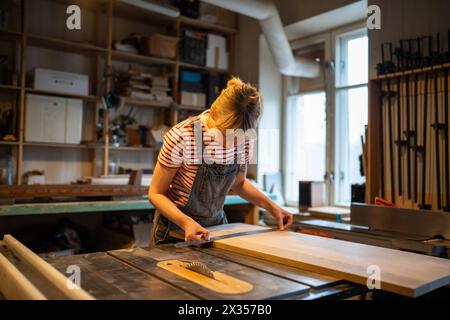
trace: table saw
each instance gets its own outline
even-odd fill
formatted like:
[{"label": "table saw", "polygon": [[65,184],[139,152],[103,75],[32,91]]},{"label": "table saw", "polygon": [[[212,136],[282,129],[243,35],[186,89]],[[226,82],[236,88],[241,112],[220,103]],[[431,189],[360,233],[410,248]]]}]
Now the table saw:
[{"label": "table saw", "polygon": [[[365,298],[369,290],[367,286],[309,268],[304,269],[282,263],[218,248],[213,244],[240,239],[244,242],[246,238],[261,235],[278,234],[273,229],[242,224],[215,226],[211,233],[213,245],[198,246],[180,245],[176,242],[157,246],[151,249],[145,248],[137,248],[42,259],[10,235],[5,236],[0,245],[0,290],[6,299],[127,299],[152,300],[157,299],[190,300],[204,299],[223,300],[296,299],[300,300]],[[282,235],[295,236],[295,232],[283,232]],[[307,236],[314,242],[319,237]],[[67,288],[74,285],[75,289]]]},{"label": "table saw", "polygon": [[301,232],[313,233],[331,237],[338,239],[406,251],[414,252],[428,255],[446,258],[450,258],[450,214],[446,212],[423,211],[412,209],[389,207],[384,207],[373,205],[359,204],[354,203],[351,208],[351,218],[350,223],[344,223],[320,220],[319,219],[300,221],[296,226]]}]

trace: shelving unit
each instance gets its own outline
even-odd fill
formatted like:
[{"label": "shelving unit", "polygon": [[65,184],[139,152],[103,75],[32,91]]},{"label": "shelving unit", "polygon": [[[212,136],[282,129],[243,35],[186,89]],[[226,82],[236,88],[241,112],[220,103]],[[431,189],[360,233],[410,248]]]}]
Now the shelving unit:
[{"label": "shelving unit", "polygon": [[[93,113],[93,123],[84,124],[83,131],[90,131],[92,136],[95,136],[98,112],[102,105],[102,95],[112,89],[112,80],[110,72],[115,63],[124,63],[159,68],[173,77],[171,94],[175,103],[165,103],[154,101],[144,101],[126,98],[125,105],[142,110],[154,110],[158,115],[159,123],[165,122],[171,125],[178,123],[180,111],[194,114],[203,111],[199,108],[181,105],[178,91],[180,70],[183,69],[200,71],[204,73],[230,74],[235,66],[233,62],[235,34],[239,30],[185,17],[172,18],[140,9],[116,0],[46,0],[47,3],[64,5],[75,4],[79,5],[84,13],[88,10],[95,17],[93,23],[94,41],[73,41],[64,36],[50,36],[34,30],[30,23],[30,9],[36,4],[29,0],[21,0],[21,23],[20,30],[0,30],[0,41],[13,41],[20,60],[16,71],[19,79],[17,85],[7,84],[0,84],[0,93],[7,92],[15,95],[17,118],[16,142],[0,142],[0,148],[10,147],[15,157],[15,184],[21,184],[24,171],[24,158],[31,156],[27,153],[38,148],[75,150],[70,152],[88,152],[91,162],[91,175],[108,175],[108,166],[111,152],[122,152],[140,155],[149,153],[156,157],[160,147],[114,147],[109,144],[109,120],[111,116],[109,110],[104,111],[103,134],[104,142],[99,146],[79,144],[43,143],[25,141],[25,115],[26,93],[77,99],[84,101],[84,109]],[[116,19],[125,19],[134,23],[143,24],[180,38],[182,28],[187,27],[192,29],[221,34],[227,37],[229,48],[229,70],[220,70],[182,62],[178,54],[177,59],[172,60],[119,51],[112,48]],[[30,47],[66,54],[82,55],[91,61],[90,78],[92,82],[92,93],[88,95],[65,94],[31,88],[27,87],[26,77],[29,70],[29,56]],[[100,171],[96,170],[99,155],[102,164]],[[42,21],[48,26],[52,21]],[[35,10],[34,14],[40,14]]]}]

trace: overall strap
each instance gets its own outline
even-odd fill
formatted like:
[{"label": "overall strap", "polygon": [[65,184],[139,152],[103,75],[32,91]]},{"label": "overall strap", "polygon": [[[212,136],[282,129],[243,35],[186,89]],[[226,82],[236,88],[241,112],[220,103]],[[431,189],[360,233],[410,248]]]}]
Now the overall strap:
[{"label": "overall strap", "polygon": [[[195,160],[194,161],[195,164],[199,164],[199,161],[202,165],[203,163],[204,142],[203,139],[203,129],[202,124],[200,118],[197,118],[193,123],[194,137],[195,145],[194,143],[195,150],[197,150],[196,154],[194,153]],[[198,150],[197,146],[201,146],[200,153]]]}]

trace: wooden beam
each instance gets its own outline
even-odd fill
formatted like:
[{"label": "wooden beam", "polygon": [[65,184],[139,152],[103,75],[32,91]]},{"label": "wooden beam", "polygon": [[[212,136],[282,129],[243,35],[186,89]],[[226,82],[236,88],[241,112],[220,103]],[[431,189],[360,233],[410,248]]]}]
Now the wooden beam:
[{"label": "wooden beam", "polygon": [[10,250],[20,258],[34,268],[53,284],[69,299],[84,300],[95,300],[92,296],[81,288],[77,287],[71,288],[67,285],[69,280],[65,276],[44,260],[38,256],[17,240],[10,235],[5,235],[3,240]]},{"label": "wooden beam", "polygon": [[5,256],[0,253],[0,291],[5,298],[9,300],[46,300],[46,297],[8,260]]}]

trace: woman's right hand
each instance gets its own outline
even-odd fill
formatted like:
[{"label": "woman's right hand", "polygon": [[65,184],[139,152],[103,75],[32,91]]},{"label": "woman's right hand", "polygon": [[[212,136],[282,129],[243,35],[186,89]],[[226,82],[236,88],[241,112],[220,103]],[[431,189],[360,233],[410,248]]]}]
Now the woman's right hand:
[{"label": "woman's right hand", "polygon": [[188,222],[187,222],[184,229],[185,233],[185,241],[204,240],[209,240],[209,231],[204,228],[199,224],[192,220]]}]

